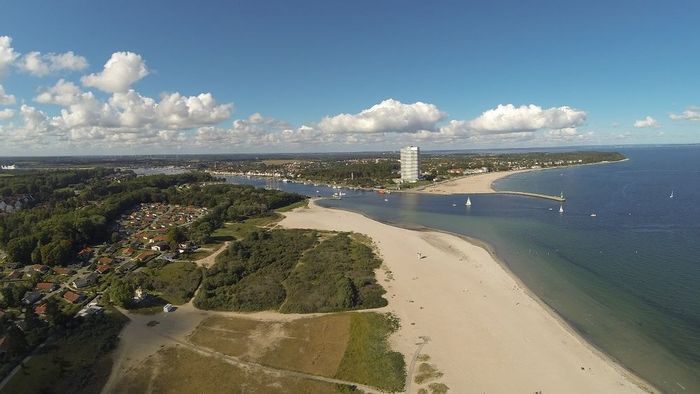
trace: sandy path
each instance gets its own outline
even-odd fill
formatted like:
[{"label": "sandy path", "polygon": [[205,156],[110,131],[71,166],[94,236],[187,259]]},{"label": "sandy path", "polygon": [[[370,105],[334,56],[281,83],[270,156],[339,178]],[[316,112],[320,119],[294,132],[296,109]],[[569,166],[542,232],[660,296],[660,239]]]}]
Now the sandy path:
[{"label": "sandy path", "polygon": [[[644,392],[637,384],[641,382],[596,351],[533,298],[486,250],[455,236],[436,232],[418,232],[389,226],[350,212],[321,208],[312,203],[309,208],[287,213],[281,225],[292,228],[310,228],[364,233],[374,239],[387,266],[392,271],[394,280],[385,284],[390,302],[389,307],[401,320],[401,329],[392,339],[395,347],[411,360],[423,335],[429,339],[422,352],[431,356],[431,362],[445,374],[441,380],[457,393],[508,393],[512,392],[577,393],[611,393]],[[421,386],[413,383],[410,392],[416,392]],[[419,260],[418,253],[426,257]]]},{"label": "sandy path", "polygon": [[225,250],[228,246],[230,242],[231,241],[226,241],[220,248],[210,255],[200,259],[194,261],[197,266],[199,266],[207,268],[214,264],[217,256]]}]

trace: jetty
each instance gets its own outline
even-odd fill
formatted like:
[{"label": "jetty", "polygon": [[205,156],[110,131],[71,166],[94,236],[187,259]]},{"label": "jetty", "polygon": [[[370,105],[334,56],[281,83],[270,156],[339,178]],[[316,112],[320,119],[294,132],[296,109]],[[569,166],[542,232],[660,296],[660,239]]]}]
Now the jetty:
[{"label": "jetty", "polygon": [[566,201],[566,198],[562,196],[551,195],[535,193],[526,192],[510,191],[496,191],[488,193],[481,193],[484,194],[499,194],[516,195],[530,197],[545,199],[554,201],[562,203]]}]

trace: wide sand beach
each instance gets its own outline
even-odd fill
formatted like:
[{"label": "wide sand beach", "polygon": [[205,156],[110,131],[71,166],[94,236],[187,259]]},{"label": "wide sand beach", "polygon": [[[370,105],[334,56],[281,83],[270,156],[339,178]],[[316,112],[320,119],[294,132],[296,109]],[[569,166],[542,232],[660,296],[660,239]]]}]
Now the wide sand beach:
[{"label": "wide sand beach", "polygon": [[[378,274],[387,290],[388,308],[401,319],[401,328],[392,338],[392,345],[405,355],[409,369],[419,352],[431,356],[430,362],[445,374],[441,379],[454,393],[535,393],[633,393],[653,391],[649,386],[595,349],[537,300],[485,249],[457,236],[431,231],[416,231],[394,227],[367,218],[359,214],[340,210],[323,208],[311,202],[310,206],[287,213],[280,225],[290,228],[308,228],[363,233],[373,239],[385,264],[384,272]],[[419,386],[412,382],[408,392],[417,392]]]},{"label": "wide sand beach", "polygon": [[497,191],[491,186],[495,181],[511,175],[524,172],[534,171],[537,169],[525,169],[523,170],[518,170],[494,172],[464,176],[426,186],[422,188],[408,191],[411,191],[434,194],[448,194],[467,193],[474,194],[493,193]]}]

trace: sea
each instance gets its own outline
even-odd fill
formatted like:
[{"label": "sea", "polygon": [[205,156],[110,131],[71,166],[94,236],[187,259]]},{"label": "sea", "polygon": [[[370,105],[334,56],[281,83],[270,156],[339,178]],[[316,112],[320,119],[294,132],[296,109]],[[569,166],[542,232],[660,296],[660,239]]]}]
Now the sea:
[{"label": "sea", "polygon": [[[507,195],[433,195],[406,193],[379,194],[374,192],[343,189],[343,199],[321,199],[319,205],[355,211],[376,220],[408,228],[429,228],[467,236],[483,242],[511,272],[537,296],[595,347],[663,392],[676,393],[700,393],[700,146],[685,146],[606,148],[624,153],[630,159],[622,162],[551,169],[515,174],[497,181],[494,186],[497,190],[530,192],[566,196],[566,203],[530,197]],[[280,189],[312,196],[328,197],[339,190],[319,185],[277,182]],[[266,186],[269,180],[241,177],[227,177],[229,182]],[[469,196],[472,206],[464,205]]]}]

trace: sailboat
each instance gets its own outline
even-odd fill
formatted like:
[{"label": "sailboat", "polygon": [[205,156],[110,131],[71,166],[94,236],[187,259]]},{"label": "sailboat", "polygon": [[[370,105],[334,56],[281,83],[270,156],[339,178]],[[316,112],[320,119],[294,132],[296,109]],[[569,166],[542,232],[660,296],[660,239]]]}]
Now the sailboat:
[{"label": "sailboat", "polygon": [[670,198],[672,198],[670,199],[674,198],[674,194],[673,189],[669,197]]},{"label": "sailboat", "polygon": [[561,214],[563,214],[564,213],[563,206],[564,205],[560,205],[559,212]]},{"label": "sailboat", "polygon": [[472,204],[470,198],[468,197],[466,201],[465,206],[471,206]]}]

